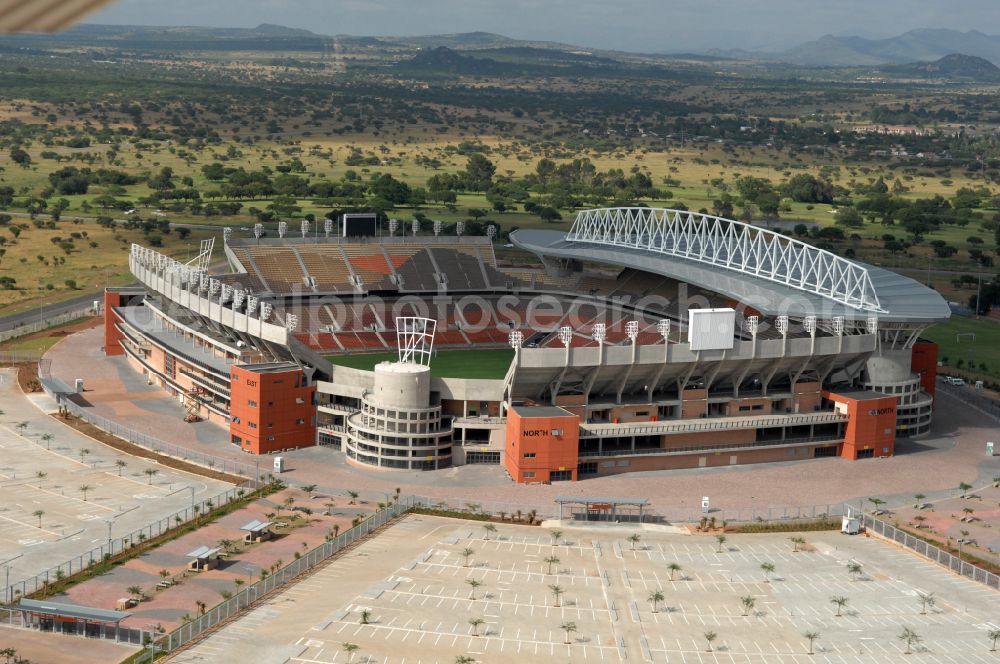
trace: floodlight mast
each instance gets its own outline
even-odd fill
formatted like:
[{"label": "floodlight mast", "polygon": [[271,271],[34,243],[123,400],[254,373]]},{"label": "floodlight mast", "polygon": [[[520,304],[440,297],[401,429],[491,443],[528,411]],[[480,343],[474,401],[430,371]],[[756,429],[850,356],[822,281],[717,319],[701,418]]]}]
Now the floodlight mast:
[{"label": "floodlight mast", "polygon": [[300,226],[301,234],[304,240],[308,236],[310,229],[310,223],[308,219],[303,219]]},{"label": "floodlight mast", "polygon": [[390,237],[394,237],[395,234],[398,229],[399,225],[399,221],[394,218],[389,220],[388,224],[390,233]]},{"label": "floodlight mast", "polygon": [[433,351],[433,346],[437,323],[434,319],[419,317],[396,317],[396,328],[399,363],[412,363],[429,366]]},{"label": "floodlight mast", "polygon": [[328,239],[333,229],[333,219],[326,219],[324,222],[324,233],[326,238]]},{"label": "floodlight mast", "polygon": [[262,223],[258,223],[254,225],[253,231],[256,240],[259,245],[259,240],[262,236],[264,232],[264,228]]},{"label": "floodlight mast", "polygon": [[626,323],[626,335],[631,341],[634,346],[638,335],[639,326],[637,321],[632,320]]},{"label": "floodlight mast", "polygon": [[439,236],[443,229],[443,222],[439,220],[435,220],[433,223],[433,232],[435,237]]},{"label": "floodlight mast", "polygon": [[288,225],[286,221],[281,221],[278,225],[278,230],[279,238],[283,239],[287,232]]}]

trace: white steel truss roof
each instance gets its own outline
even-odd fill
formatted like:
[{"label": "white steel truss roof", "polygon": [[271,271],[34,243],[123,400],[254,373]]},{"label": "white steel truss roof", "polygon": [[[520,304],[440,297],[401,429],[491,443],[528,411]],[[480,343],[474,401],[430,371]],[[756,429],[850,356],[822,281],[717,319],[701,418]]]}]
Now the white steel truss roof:
[{"label": "white steel truss roof", "polygon": [[606,208],[580,211],[565,239],[569,241],[638,249],[679,257],[720,267],[764,279],[830,299],[855,309],[867,311],[884,311],[880,305],[868,271],[864,266],[826,251],[774,232],[737,221],[687,211],[647,208]]}]

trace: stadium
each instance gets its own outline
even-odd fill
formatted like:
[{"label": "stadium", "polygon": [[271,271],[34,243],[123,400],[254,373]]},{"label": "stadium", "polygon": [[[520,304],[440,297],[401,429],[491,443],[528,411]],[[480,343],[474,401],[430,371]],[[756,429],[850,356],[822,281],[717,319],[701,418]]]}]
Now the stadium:
[{"label": "stadium", "polygon": [[510,233],[510,243],[538,258],[534,268],[501,264],[494,253],[493,234],[485,237],[429,235],[357,214],[292,237],[283,223],[277,237],[234,238],[227,230],[223,249],[229,270],[211,270],[211,242],[192,263],[183,264],[149,248],[132,245],[129,265],[140,286],[108,289],[105,296],[105,353],[126,356],[130,366],[183,402],[188,419],[209,419],[229,428],[231,444],[257,456],[314,445],[329,446],[355,466],[385,470],[433,470],[468,464],[501,464],[517,483],[550,482],[637,471],[724,466],[836,456],[859,460],[893,455],[896,438],[924,435],[931,428],[938,347],[920,339],[921,330],[950,316],[948,305],[935,291],[896,273],[853,261],[760,227],[692,212],[649,208],[582,210],[568,232],[520,228]]}]

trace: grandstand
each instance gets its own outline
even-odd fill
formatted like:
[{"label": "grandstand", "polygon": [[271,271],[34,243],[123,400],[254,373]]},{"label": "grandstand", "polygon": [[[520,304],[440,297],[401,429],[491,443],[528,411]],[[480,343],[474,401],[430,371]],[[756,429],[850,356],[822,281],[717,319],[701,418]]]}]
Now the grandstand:
[{"label": "grandstand", "polygon": [[[252,454],[320,443],[340,450],[351,463],[385,469],[436,468],[467,463],[503,463],[516,482],[551,481],[638,470],[737,464],[837,455],[853,459],[892,455],[895,437],[925,434],[931,425],[937,347],[918,339],[922,329],[949,316],[947,304],[934,292],[905,277],[829,254],[762,229],[704,215],[646,208],[584,211],[569,232],[518,230],[510,235],[515,246],[538,256],[539,267],[505,268],[497,263],[491,239],[481,237],[275,238],[226,240],[227,274],[212,275],[135,245],[129,262],[142,290],[109,289],[105,347],[189,402],[190,410],[230,426],[234,444]],[[514,349],[514,360],[486,375],[478,371],[414,374],[422,390],[409,395],[406,406],[421,425],[396,422],[375,395],[381,381],[395,380],[375,362],[396,351],[398,317],[423,317],[437,322],[433,339],[450,366],[484,364],[484,350]],[[313,417],[295,416],[278,404],[289,382],[307,391]],[[525,440],[529,424],[547,435]]]}]

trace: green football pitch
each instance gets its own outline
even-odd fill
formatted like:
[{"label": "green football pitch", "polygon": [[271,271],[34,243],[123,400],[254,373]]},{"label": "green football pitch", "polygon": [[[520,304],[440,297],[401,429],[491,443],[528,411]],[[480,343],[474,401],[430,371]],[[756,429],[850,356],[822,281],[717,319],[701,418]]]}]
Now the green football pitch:
[{"label": "green football pitch", "polygon": [[[502,379],[506,374],[513,359],[513,349],[471,349],[469,350],[451,350],[435,352],[430,363],[432,375],[443,378]],[[385,361],[396,361],[398,357],[397,352],[381,352],[383,353],[331,355],[326,358],[333,364],[357,369],[372,370],[377,363]]]}]

